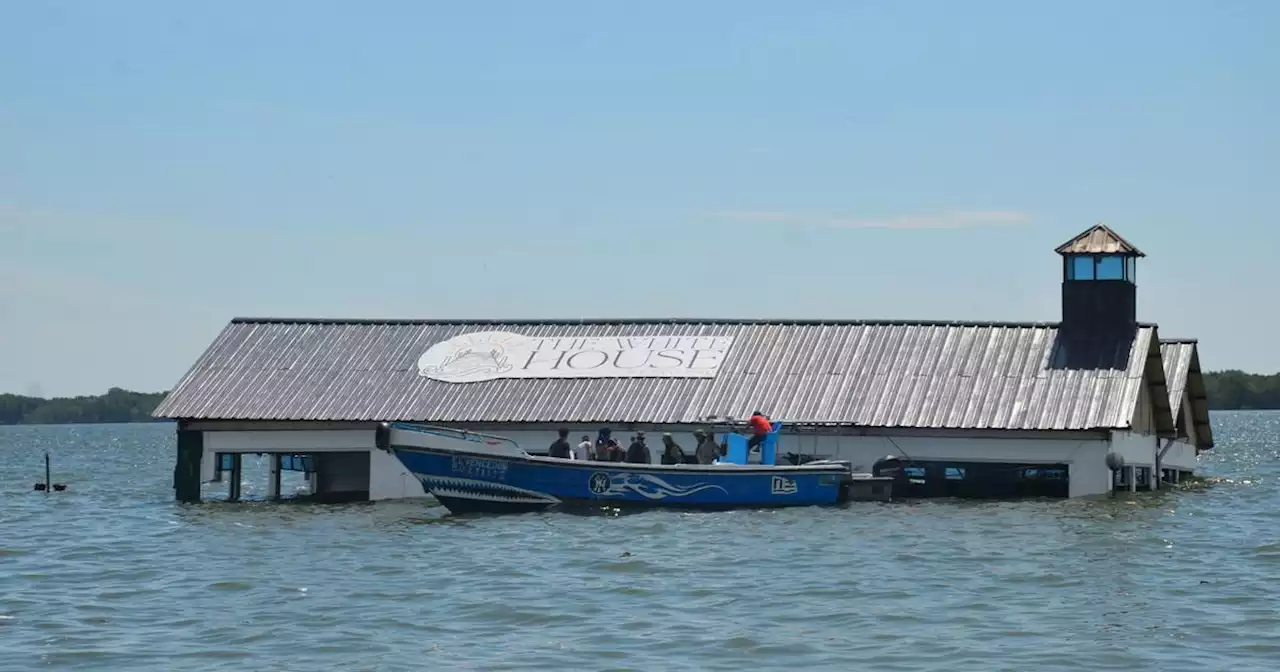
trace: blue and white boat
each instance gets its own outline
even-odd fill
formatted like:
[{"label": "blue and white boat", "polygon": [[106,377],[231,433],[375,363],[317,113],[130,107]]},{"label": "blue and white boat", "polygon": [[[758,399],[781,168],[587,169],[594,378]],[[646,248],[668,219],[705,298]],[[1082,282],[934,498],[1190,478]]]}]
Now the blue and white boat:
[{"label": "blue and white boat", "polygon": [[686,464],[663,465],[575,460],[530,455],[509,438],[433,426],[386,422],[378,428],[378,447],[393,453],[426,490],[453,513],[537,511],[555,507],[576,508],[583,507],[721,509],[832,505],[855,499],[888,500],[893,479],[853,473],[848,461],[817,460],[800,465],[773,465],[778,428],[761,446],[761,464],[749,464],[746,437],[734,434],[727,436],[728,452],[718,463],[709,465]]}]

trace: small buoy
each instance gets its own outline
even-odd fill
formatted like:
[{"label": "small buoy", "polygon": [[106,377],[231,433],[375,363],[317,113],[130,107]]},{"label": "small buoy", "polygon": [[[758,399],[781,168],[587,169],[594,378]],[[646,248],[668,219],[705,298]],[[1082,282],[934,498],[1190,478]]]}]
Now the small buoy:
[{"label": "small buoy", "polygon": [[66,484],[62,484],[55,483],[52,488],[56,491],[64,491],[68,488]]},{"label": "small buoy", "polygon": [[37,491],[45,491],[47,487],[45,483],[36,483],[34,486],[34,490]]}]

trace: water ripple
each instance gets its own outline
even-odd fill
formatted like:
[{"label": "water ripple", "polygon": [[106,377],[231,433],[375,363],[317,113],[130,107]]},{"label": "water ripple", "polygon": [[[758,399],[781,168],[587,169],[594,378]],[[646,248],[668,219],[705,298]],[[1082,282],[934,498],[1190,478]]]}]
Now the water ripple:
[{"label": "water ripple", "polygon": [[[8,665],[85,669],[243,670],[248,669],[605,669],[720,670],[797,668],[903,670],[1271,670],[1280,656],[1277,571],[1280,567],[1280,413],[1224,413],[1213,416],[1220,447],[1202,458],[1214,484],[1098,501],[987,503],[937,501],[798,511],[573,516],[556,514],[457,519],[427,501],[325,506],[259,503],[179,505],[169,501],[173,434],[167,425],[0,428],[0,636]],[[46,449],[52,452],[56,479],[71,485],[65,493],[34,493]],[[247,493],[265,492],[264,465],[246,460]]]}]

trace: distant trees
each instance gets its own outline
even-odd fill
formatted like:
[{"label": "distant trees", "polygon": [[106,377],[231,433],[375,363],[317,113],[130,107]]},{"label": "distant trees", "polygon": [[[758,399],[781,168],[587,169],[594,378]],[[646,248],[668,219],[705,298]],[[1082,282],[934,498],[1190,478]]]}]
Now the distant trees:
[{"label": "distant trees", "polygon": [[9,394],[0,394],[0,425],[32,424],[119,423],[155,421],[150,415],[167,393],[142,393],[112,387],[105,395],[55,398],[49,399]]},{"label": "distant trees", "polygon": [[1204,376],[1210,408],[1220,410],[1247,410],[1280,409],[1280,373],[1268,375],[1250,374],[1237,369],[1205,373]]},{"label": "distant trees", "polygon": [[[165,396],[166,392],[148,393],[112,388],[104,395],[54,398],[50,399],[10,394],[0,394],[0,425],[152,422],[151,413]],[[1247,410],[1280,409],[1280,373],[1270,375],[1250,374],[1237,369],[1204,373],[1211,410]]]}]

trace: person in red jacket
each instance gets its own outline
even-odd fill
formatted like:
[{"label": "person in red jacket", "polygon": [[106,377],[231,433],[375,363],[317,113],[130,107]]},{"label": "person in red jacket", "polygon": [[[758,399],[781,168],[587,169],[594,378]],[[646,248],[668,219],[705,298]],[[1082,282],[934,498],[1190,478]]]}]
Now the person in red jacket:
[{"label": "person in red jacket", "polygon": [[760,412],[756,410],[750,418],[748,422],[752,432],[752,436],[748,440],[747,448],[749,453],[757,446],[762,445],[768,434],[773,430],[769,419]]}]

